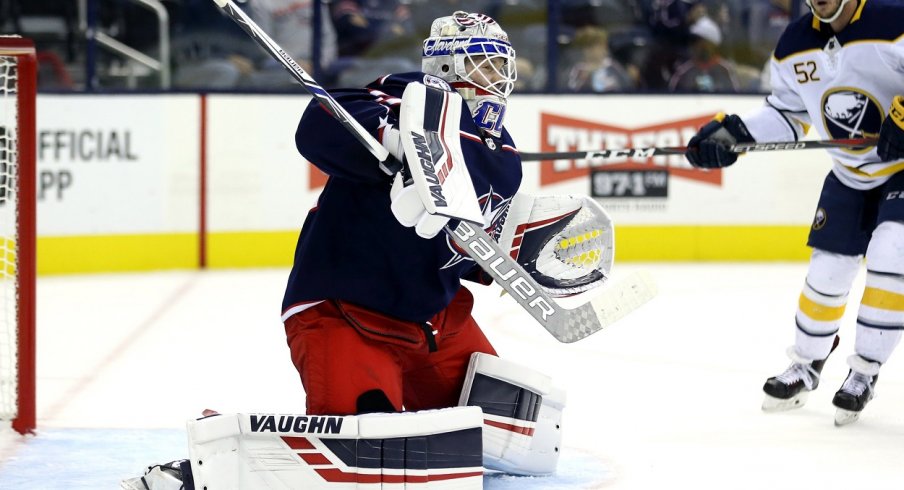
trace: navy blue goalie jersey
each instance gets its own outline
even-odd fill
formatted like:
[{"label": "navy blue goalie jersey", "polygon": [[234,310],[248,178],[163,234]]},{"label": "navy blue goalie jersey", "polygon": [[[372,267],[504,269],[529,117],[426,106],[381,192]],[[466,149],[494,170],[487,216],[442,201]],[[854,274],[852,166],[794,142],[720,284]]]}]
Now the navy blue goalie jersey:
[{"label": "navy blue goalie jersey", "polygon": [[[402,320],[421,322],[426,321],[447,306],[460,287],[462,279],[479,272],[478,266],[455,246],[444,232],[429,240],[419,237],[413,229],[402,226],[391,213],[390,189],[392,180],[379,169],[378,160],[314,100],[304,111],[296,133],[296,147],[301,154],[329,176],[315,208],[309,211],[301,230],[282,306],[284,319],[317,301],[333,299],[347,301]],[[490,234],[496,236],[496,229],[521,181],[521,161],[510,135],[504,129],[499,138],[482,133],[471,118],[471,111],[463,100],[460,130],[462,151]],[[398,125],[398,112],[403,92],[408,83],[446,84],[441,80],[419,72],[385,76],[363,89],[332,90],[330,94],[376,138],[387,124]]]}]

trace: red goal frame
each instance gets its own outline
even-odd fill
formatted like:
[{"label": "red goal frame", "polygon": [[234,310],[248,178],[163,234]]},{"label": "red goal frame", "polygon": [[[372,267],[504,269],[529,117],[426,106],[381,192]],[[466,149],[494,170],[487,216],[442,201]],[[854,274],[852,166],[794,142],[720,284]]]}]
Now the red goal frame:
[{"label": "red goal frame", "polygon": [[36,338],[35,334],[36,260],[36,117],[37,63],[36,50],[33,41],[18,37],[0,37],[0,56],[13,57],[17,59],[17,85],[16,90],[18,118],[17,131],[18,168],[17,191],[18,198],[17,229],[17,279],[18,285],[17,324],[17,415],[12,421],[12,428],[23,434],[32,432],[36,426]]}]

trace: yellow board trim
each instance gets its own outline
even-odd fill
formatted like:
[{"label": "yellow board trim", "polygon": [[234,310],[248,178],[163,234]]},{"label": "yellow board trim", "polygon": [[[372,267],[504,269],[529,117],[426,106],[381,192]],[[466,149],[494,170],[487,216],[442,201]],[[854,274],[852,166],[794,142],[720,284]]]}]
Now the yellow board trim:
[{"label": "yellow board trim", "polygon": [[257,232],[225,232],[211,233],[208,237],[208,245],[207,254],[209,267],[214,268],[249,267],[291,267],[294,257],[294,251],[299,232],[291,231]]},{"label": "yellow board trim", "polygon": [[809,226],[616,226],[616,262],[621,261],[806,261],[810,255],[810,250],[806,245]]},{"label": "yellow board trim", "polygon": [[870,287],[866,287],[864,293],[861,304],[867,306],[882,310],[899,312],[904,310],[904,295],[881,289]]},{"label": "yellow board trim", "polygon": [[194,233],[174,234],[78,236],[54,237],[37,237],[37,269],[39,274],[60,274],[139,271],[194,268],[198,266],[199,260],[198,234]]},{"label": "yellow board trim", "polygon": [[[616,261],[805,261],[811,252],[805,245],[808,231],[807,226],[647,226],[633,225],[616,227]],[[194,269],[199,267],[199,244],[197,235],[192,233],[177,234],[38,237],[38,274],[58,274],[144,271],[168,269]],[[298,230],[263,232],[219,232],[209,234],[207,241],[207,265],[212,268],[291,267]]]},{"label": "yellow board trim", "polygon": [[801,293],[799,300],[799,310],[808,317],[816,321],[828,322],[840,320],[843,316],[845,311],[846,305],[836,306],[836,307],[824,305],[815,302]]}]

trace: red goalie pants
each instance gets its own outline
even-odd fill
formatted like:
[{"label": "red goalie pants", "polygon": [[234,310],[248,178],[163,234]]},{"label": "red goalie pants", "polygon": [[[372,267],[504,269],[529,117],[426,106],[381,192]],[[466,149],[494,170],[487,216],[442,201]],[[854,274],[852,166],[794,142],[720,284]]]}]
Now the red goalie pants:
[{"label": "red goalie pants", "polygon": [[338,301],[325,301],[287,318],[285,325],[290,353],[307,395],[306,408],[308,414],[352,415],[356,413],[358,396],[373,390],[381,390],[396,409],[412,411],[456,406],[471,354],[477,352],[497,354],[471,315],[473,296],[463,286],[448,307],[432,318],[428,325],[394,319],[365,308]]}]

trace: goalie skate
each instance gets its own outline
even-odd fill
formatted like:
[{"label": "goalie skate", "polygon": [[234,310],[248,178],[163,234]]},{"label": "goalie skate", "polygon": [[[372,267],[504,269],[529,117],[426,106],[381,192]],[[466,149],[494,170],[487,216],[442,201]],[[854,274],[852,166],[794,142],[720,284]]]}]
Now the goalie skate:
[{"label": "goalie skate", "polygon": [[168,463],[149,466],[143,476],[125,480],[120,483],[121,490],[183,490],[187,488],[194,488],[191,477],[190,468],[187,460],[177,460]]},{"label": "goalie skate", "polygon": [[[785,411],[802,407],[806,402],[810,391],[814,390],[818,387],[820,375],[827,358],[820,360],[812,360],[801,358],[796,352],[793,346],[788,349],[788,355],[792,360],[792,364],[782,373],[777,376],[768,378],[763,387],[765,395],[761,410],[768,412]],[[836,336],[830,352],[834,351],[840,339]]]}]

